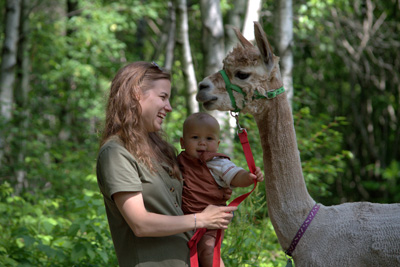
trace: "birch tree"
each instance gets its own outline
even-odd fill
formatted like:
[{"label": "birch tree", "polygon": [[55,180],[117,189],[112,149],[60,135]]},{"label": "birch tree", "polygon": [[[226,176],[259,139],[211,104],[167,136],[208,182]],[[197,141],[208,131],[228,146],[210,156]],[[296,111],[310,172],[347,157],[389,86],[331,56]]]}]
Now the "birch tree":
[{"label": "birch tree", "polygon": [[[222,15],[219,0],[201,0],[200,2],[202,26],[202,39],[204,59],[204,69],[203,73],[204,77],[216,72],[221,69],[223,65],[222,62],[226,54],[224,42],[224,29]],[[223,141],[226,145],[222,152],[230,155],[232,151],[232,143],[233,129],[230,122],[229,115],[225,112],[215,110],[208,112],[215,117],[221,126],[222,129],[228,129],[228,131],[221,131]]]},{"label": "birch tree", "polygon": [[281,75],[282,75],[283,82],[287,95],[289,102],[292,103],[293,95],[293,78],[292,74],[293,66],[293,54],[292,50],[293,38],[293,21],[292,0],[280,0],[278,4],[278,9],[276,23],[275,22],[277,35],[278,36],[277,43],[278,55],[280,58]]},{"label": "birch tree", "polygon": [[176,35],[177,35],[176,42],[181,56],[180,60],[182,65],[182,70],[185,81],[187,92],[187,110],[189,114],[199,111],[199,107],[198,103],[195,98],[197,91],[197,84],[191,51],[189,39],[189,30],[187,8],[187,0],[175,0],[176,14],[176,24],[177,28]]},{"label": "birch tree", "polygon": [[204,76],[207,76],[221,69],[222,67],[222,61],[225,57],[224,40],[224,31],[221,11],[220,6],[220,1],[216,0],[201,0],[200,3],[201,10],[202,30],[202,40],[204,56]]},{"label": "birch tree", "polygon": [[174,59],[174,53],[173,53],[175,46],[176,26],[176,14],[175,9],[173,4],[170,0],[168,3],[169,11],[170,17],[169,15],[170,21],[170,25],[168,33],[165,55],[165,61],[164,65],[166,69],[166,70],[171,71]]},{"label": "birch tree", "polygon": [[24,166],[24,162],[26,151],[26,143],[27,135],[29,110],[28,105],[28,93],[30,89],[29,79],[30,63],[28,52],[29,40],[29,0],[22,0],[21,3],[20,30],[19,29],[20,35],[18,46],[17,62],[19,70],[20,70],[17,75],[18,79],[18,84],[15,88],[15,102],[18,110],[19,110],[16,122],[18,125],[20,138],[14,146],[16,148],[17,166],[15,174],[17,183],[16,188],[16,194],[20,193],[24,187],[28,187],[27,181],[25,177],[26,173]]},{"label": "birch tree", "polygon": [[242,28],[242,16],[243,18],[246,10],[246,1],[240,0],[235,0],[233,4],[233,7],[229,12],[227,20],[228,22],[225,26],[225,34],[226,38],[225,43],[225,54],[232,50],[235,45],[236,45],[238,41],[236,35],[232,29],[234,27],[240,29]]},{"label": "birch tree", "polygon": [[17,46],[19,35],[20,5],[20,0],[7,0],[6,7],[4,40],[2,54],[2,60],[0,68],[0,115],[1,119],[0,123],[3,124],[0,133],[0,166],[3,158],[5,146],[5,139],[6,137],[4,124],[10,121],[12,117],[13,93],[13,87],[15,82],[15,78],[17,59]]},{"label": "birch tree", "polygon": [[248,40],[250,41],[254,41],[255,40],[254,33],[254,21],[259,21],[260,17],[260,13],[262,5],[262,1],[260,0],[248,0],[247,3],[246,14],[245,18],[242,32],[244,37]]}]

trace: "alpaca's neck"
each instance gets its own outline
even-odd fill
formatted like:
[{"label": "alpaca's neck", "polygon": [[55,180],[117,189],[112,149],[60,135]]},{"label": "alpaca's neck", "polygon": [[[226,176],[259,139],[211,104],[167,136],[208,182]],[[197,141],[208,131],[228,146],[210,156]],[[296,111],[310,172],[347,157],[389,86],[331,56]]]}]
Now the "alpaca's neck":
[{"label": "alpaca's neck", "polygon": [[264,169],[266,180],[266,194],[269,214],[279,240],[283,248],[287,248],[302,223],[314,204],[314,200],[310,196],[307,190],[302,172],[301,164],[293,122],[292,112],[286,97],[286,93],[272,100],[263,100],[269,102],[266,111],[261,114],[254,116],[258,126],[263,152]]}]

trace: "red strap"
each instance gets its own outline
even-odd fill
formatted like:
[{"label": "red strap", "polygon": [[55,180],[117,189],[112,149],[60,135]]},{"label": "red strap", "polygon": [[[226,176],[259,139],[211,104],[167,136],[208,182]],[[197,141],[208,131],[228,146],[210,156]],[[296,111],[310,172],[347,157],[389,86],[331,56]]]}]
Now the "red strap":
[{"label": "red strap", "polygon": [[198,229],[188,243],[188,245],[190,249],[190,257],[191,267],[196,267],[200,266],[198,264],[197,245],[198,243],[207,230],[206,228],[202,228]]},{"label": "red strap", "polygon": [[255,170],[255,164],[251,149],[248,140],[247,135],[247,131],[244,129],[242,129],[242,132],[238,133],[239,138],[242,145],[245,156],[250,172],[254,174]]},{"label": "red strap", "polygon": [[[188,243],[190,250],[190,257],[191,267],[199,267],[198,260],[197,249],[197,245],[200,240],[205,233],[207,229],[205,228],[200,228],[196,232]],[[255,170],[255,164],[251,149],[248,141],[246,129],[242,129],[242,132],[238,133],[239,138],[242,145],[245,156],[250,172],[254,174]],[[217,232],[216,240],[214,248],[213,261],[213,267],[220,267],[220,257],[221,241],[222,243],[221,237],[222,231],[220,228]],[[254,185],[253,189],[249,192],[238,197],[231,201],[228,206],[237,206],[254,191],[257,185],[257,181],[254,179]]]},{"label": "red strap", "polygon": [[213,267],[220,267],[220,260],[221,256],[220,255],[222,239],[221,240],[222,230],[220,229],[218,229],[215,243],[213,257]]}]

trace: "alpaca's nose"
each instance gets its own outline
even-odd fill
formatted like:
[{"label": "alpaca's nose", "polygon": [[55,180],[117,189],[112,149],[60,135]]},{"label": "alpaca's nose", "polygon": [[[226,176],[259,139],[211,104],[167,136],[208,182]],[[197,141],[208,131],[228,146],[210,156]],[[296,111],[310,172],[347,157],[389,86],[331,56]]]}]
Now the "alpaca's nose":
[{"label": "alpaca's nose", "polygon": [[199,85],[199,91],[206,90],[204,89],[209,89],[210,88],[208,84],[204,82],[200,82]]}]

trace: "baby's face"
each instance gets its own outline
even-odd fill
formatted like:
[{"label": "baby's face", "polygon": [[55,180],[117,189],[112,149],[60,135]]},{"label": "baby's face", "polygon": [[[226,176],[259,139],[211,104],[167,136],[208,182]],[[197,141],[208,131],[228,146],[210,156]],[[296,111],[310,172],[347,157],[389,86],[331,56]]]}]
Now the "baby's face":
[{"label": "baby's face", "polygon": [[205,152],[217,152],[220,143],[219,136],[219,127],[214,124],[193,122],[185,129],[184,134],[182,139],[181,137],[181,148],[185,149],[186,153],[195,158],[199,158]]}]

